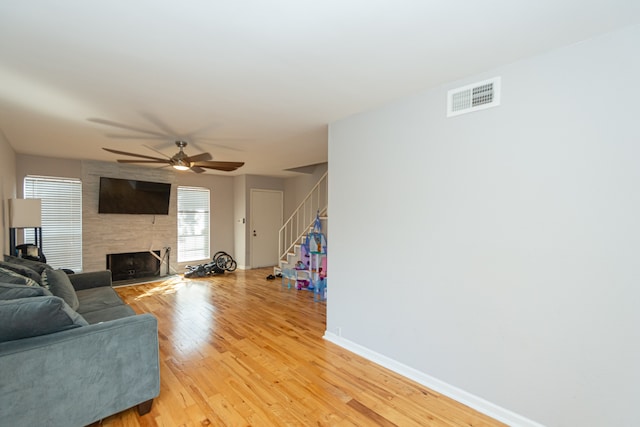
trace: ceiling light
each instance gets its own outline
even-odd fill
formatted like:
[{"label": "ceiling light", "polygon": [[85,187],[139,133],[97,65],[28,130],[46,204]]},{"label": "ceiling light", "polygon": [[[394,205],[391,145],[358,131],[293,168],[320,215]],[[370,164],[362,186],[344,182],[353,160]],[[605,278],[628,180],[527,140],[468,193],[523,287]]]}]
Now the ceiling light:
[{"label": "ceiling light", "polygon": [[180,158],[174,158],[172,163],[172,167],[177,170],[184,171],[188,170],[190,169],[190,165],[182,159]]}]

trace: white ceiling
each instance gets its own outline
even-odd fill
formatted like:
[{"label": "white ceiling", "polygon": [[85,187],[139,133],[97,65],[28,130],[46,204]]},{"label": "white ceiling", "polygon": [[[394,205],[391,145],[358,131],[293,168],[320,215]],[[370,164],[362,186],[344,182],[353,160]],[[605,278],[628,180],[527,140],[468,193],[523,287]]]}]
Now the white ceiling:
[{"label": "white ceiling", "polygon": [[[122,157],[100,150],[104,147],[156,156],[149,146],[172,156],[177,150],[172,141],[181,137],[192,143],[186,150],[187,154],[210,151],[216,160],[246,161],[246,165],[233,174],[293,175],[283,170],[327,161],[327,123],[401,97],[621,27],[640,22],[640,1],[636,0],[484,0],[234,0],[114,0],[97,2],[82,0],[0,0],[0,138],[5,137],[18,153],[57,157],[113,161]],[[145,139],[153,134],[167,134],[167,138]]]}]

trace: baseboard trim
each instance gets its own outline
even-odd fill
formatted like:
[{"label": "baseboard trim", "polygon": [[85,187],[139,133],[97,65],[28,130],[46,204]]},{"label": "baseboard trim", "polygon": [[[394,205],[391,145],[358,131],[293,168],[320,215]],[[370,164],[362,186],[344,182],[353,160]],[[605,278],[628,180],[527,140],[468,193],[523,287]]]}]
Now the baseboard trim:
[{"label": "baseboard trim", "polygon": [[511,426],[526,427],[544,427],[543,425],[522,416],[483,399],[424,373],[337,335],[326,330],[323,338],[358,355],[446,396],[455,400],[480,412],[499,421]]}]

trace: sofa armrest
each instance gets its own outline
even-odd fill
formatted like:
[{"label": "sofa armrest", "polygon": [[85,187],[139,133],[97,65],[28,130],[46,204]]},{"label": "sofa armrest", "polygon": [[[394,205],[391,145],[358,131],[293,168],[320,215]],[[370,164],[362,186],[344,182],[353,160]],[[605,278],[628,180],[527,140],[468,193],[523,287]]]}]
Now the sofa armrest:
[{"label": "sofa armrest", "polygon": [[0,425],[50,425],[55,426],[86,425],[154,398],[160,393],[157,321],[152,314],[143,314],[82,327],[53,334],[13,341],[0,343]]},{"label": "sofa armrest", "polygon": [[104,270],[100,271],[72,274],[68,276],[73,286],[76,291],[86,289],[106,286],[111,287],[112,285],[112,276],[110,270]]}]

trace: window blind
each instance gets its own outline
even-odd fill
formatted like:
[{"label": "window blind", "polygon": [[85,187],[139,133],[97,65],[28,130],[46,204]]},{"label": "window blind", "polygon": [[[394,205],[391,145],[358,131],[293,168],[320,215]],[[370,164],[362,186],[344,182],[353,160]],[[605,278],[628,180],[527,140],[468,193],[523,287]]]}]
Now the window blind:
[{"label": "window blind", "polygon": [[[49,177],[27,176],[24,180],[24,197],[42,199],[42,249],[48,264],[56,268],[67,268],[78,272],[82,271],[82,185],[79,179]],[[25,242],[35,242],[34,229],[25,229]]]},{"label": "window blind", "polygon": [[210,191],[206,188],[178,186],[177,195],[178,215],[177,219],[178,233],[178,262],[182,262],[209,259],[210,255]]}]

